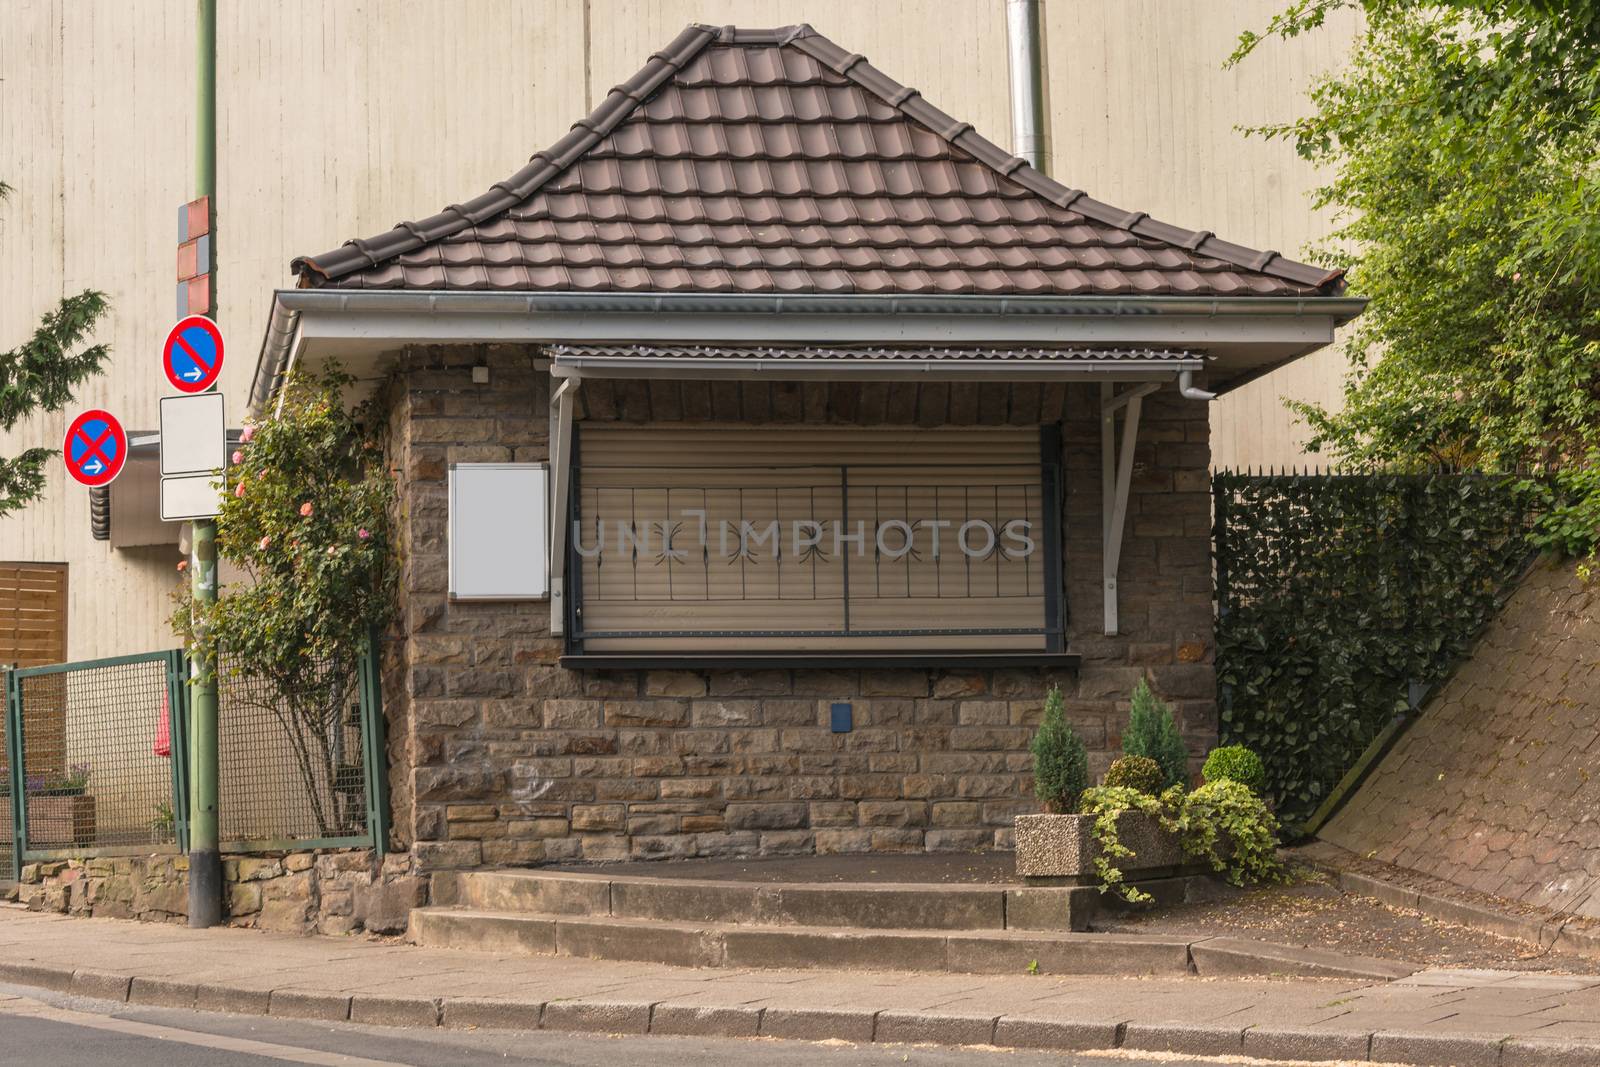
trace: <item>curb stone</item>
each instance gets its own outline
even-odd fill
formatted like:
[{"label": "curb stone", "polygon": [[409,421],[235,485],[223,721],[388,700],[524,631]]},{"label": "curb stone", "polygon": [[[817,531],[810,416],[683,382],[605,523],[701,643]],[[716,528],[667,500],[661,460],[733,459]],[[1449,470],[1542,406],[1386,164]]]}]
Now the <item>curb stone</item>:
[{"label": "curb stone", "polygon": [[1496,1067],[1500,1064],[1503,1039],[1473,1036],[1399,1031],[1378,1031],[1373,1034],[1370,1055],[1376,1061],[1388,1061],[1430,1067]]},{"label": "curb stone", "polygon": [[487,998],[429,998],[347,995],[299,989],[260,990],[213,984],[201,985],[26,963],[0,962],[0,981],[77,995],[137,1004],[193,1007],[197,1010],[364,1023],[368,1025],[556,1031],[845,1041],[862,1044],[890,1042],[983,1045],[1068,1051],[1121,1048],[1195,1055],[1247,1055],[1284,1060],[1345,1060],[1438,1067],[1591,1067],[1600,1062],[1600,1043],[1530,1037],[1501,1038],[1439,1032],[1240,1029],[1174,1023],[1154,1024],[894,1010],[763,1008],[662,1003],[644,1000],[528,1002]]},{"label": "curb stone", "polygon": [[1209,1027],[1197,1025],[1127,1023],[1120,1046],[1126,1048],[1197,1055],[1239,1055],[1242,1048],[1242,1028]]},{"label": "curb stone", "polygon": [[333,993],[295,989],[274,989],[269,995],[267,1015],[306,1018],[328,1021],[348,1021],[350,1014],[351,996]]}]

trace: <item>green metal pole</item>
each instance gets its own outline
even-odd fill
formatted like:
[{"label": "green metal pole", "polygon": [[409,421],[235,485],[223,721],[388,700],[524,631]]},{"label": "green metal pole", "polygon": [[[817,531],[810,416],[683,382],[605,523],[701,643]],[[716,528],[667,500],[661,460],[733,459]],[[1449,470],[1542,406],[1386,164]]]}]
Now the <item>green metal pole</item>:
[{"label": "green metal pole", "polygon": [[[191,699],[190,746],[190,845],[188,899],[188,925],[197,929],[217,925],[223,918],[223,888],[219,839],[218,804],[219,783],[217,658],[203,612],[217,600],[216,522],[210,518],[193,522],[190,573],[196,625]],[[211,309],[216,309],[215,154],[215,76],[216,0],[198,0],[197,21],[196,175],[198,196],[211,197],[210,223],[212,256]]]}]

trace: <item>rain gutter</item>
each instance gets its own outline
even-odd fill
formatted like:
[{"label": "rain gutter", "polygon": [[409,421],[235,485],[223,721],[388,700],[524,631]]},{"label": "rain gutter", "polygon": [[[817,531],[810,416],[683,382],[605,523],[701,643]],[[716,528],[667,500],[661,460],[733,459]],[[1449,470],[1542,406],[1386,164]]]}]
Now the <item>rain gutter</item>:
[{"label": "rain gutter", "polygon": [[[491,316],[512,317],[515,335],[498,336],[503,343],[572,340],[608,336],[605,319],[621,315],[648,317],[653,324],[669,323],[705,342],[725,338],[734,315],[771,320],[769,343],[792,341],[796,318],[836,334],[845,330],[835,317],[879,318],[879,334],[904,333],[903,344],[919,344],[918,326],[970,317],[1013,322],[1091,319],[1125,321],[1139,318],[1181,316],[1199,320],[1270,321],[1321,319],[1336,327],[1359,315],[1367,301],[1351,297],[1221,297],[1143,296],[1093,297],[959,295],[927,296],[501,292],[295,289],[275,292],[250,395],[251,412],[259,412],[276,383],[290,366],[302,336],[302,317],[309,314],[347,321],[350,339],[447,343],[441,320]],[[376,321],[389,315],[404,318],[388,327]]]}]

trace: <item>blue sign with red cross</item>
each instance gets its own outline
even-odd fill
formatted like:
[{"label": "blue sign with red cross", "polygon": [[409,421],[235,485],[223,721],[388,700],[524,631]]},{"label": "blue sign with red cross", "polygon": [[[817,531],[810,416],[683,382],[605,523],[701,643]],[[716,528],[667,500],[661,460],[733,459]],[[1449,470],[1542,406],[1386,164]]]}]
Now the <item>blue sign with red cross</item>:
[{"label": "blue sign with red cross", "polygon": [[127,460],[128,446],[126,434],[120,422],[110,413],[96,409],[83,412],[70,425],[64,438],[63,455],[69,475],[82,484],[93,487],[109,484],[122,470]]},{"label": "blue sign with red cross", "polygon": [[167,378],[174,387],[185,393],[203,392],[215,383],[221,371],[224,353],[223,337],[216,323],[204,315],[190,315],[180,320],[169,333],[163,348],[163,366]]}]

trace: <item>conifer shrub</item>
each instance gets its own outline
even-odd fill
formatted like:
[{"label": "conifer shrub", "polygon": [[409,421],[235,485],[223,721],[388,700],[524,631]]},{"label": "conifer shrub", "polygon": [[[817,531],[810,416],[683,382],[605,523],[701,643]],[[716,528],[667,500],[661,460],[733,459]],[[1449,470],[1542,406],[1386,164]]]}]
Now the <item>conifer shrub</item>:
[{"label": "conifer shrub", "polygon": [[1114,761],[1107,770],[1102,784],[1107,787],[1126,787],[1141,793],[1154,796],[1160,793],[1166,785],[1164,772],[1154,760],[1144,756],[1122,756]]},{"label": "conifer shrub", "polygon": [[1236,744],[1215,748],[1208,755],[1202,770],[1203,779],[1208,783],[1224,780],[1230,780],[1245,786],[1259,796],[1265,791],[1266,775],[1264,764],[1258,755],[1245,746]]},{"label": "conifer shrub", "polygon": [[1087,757],[1085,744],[1065,718],[1063,696],[1058,685],[1052,688],[1046,696],[1043,718],[1030,747],[1033,757],[1034,788],[1036,796],[1048,812],[1059,814],[1076,812],[1079,799],[1088,784]]},{"label": "conifer shrub", "polygon": [[1163,775],[1162,787],[1188,786],[1188,753],[1168,705],[1155,696],[1146,679],[1141,679],[1133,691],[1128,724],[1121,739],[1124,755],[1146,757],[1158,763]]}]

